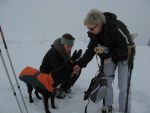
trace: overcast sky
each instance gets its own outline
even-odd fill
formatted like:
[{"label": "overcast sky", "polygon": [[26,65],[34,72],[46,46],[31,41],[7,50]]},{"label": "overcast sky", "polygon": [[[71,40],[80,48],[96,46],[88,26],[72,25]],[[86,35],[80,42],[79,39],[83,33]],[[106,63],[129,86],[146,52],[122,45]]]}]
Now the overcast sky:
[{"label": "overcast sky", "polygon": [[150,12],[149,14],[150,8],[150,0],[0,0],[0,24],[5,32],[5,35],[9,38],[14,38],[12,39],[18,38],[18,37],[23,39],[28,38],[47,38],[56,37],[56,38],[67,32],[73,34],[78,39],[87,37],[87,33],[86,35],[87,30],[85,26],[83,25],[83,21],[85,16],[91,8],[97,8],[102,11],[104,12],[109,11],[117,14],[118,18],[119,19],[123,21],[128,27],[131,33],[138,33],[138,36],[136,40],[136,43],[141,45],[146,44],[147,44],[148,38],[150,38]]}]

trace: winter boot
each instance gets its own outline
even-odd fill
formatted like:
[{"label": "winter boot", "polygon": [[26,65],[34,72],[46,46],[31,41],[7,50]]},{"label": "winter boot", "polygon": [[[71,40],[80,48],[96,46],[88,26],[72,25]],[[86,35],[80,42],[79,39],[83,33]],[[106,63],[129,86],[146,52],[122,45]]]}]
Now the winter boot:
[{"label": "winter boot", "polygon": [[64,99],[66,96],[66,92],[64,91],[60,90],[56,93],[56,97],[59,99]]},{"label": "winter boot", "polygon": [[101,110],[102,113],[112,113],[112,106],[103,106]]},{"label": "winter boot", "polygon": [[68,90],[66,90],[66,93],[71,94],[72,92],[71,88]]}]

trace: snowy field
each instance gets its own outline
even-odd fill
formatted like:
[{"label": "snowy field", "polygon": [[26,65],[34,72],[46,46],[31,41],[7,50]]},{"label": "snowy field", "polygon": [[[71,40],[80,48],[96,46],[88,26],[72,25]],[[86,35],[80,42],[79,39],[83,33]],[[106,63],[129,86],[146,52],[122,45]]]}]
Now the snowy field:
[{"label": "snowy field", "polygon": [[[138,46],[137,48],[137,52],[135,60],[135,68],[133,72],[132,79],[132,113],[148,113],[150,112],[149,108],[150,104],[150,93],[149,88],[150,82],[149,84],[150,76],[149,78],[150,72],[150,68],[149,70],[150,64],[150,55],[149,50],[150,52],[150,47],[144,46]],[[35,40],[19,41],[19,38],[18,40],[8,41],[8,50],[10,51],[10,55],[12,59],[15,70],[18,76],[19,73],[24,67],[29,65],[35,67],[35,68],[39,68],[40,64],[45,53],[49,48],[52,42],[54,42],[50,39],[51,40],[41,40],[43,39]],[[96,58],[94,58],[92,62],[90,62],[88,66],[84,69],[79,79],[76,83],[72,89],[73,91],[72,98],[66,97],[67,98],[62,100],[56,99],[56,105],[58,108],[58,110],[51,109],[52,113],[83,113],[84,111],[85,106],[87,102],[83,100],[84,92],[88,87],[91,79],[95,74],[98,68],[97,64],[96,63]],[[3,66],[1,60],[0,62],[0,96],[0,113],[20,113],[15,99],[10,86]],[[20,81],[19,81],[24,97],[29,113],[44,113],[44,109],[43,102],[39,100],[33,95],[34,103],[30,104],[28,101],[28,95],[27,90],[24,83]],[[18,92],[14,78],[9,65],[5,50],[1,42],[0,45],[1,50],[2,48],[2,53],[5,58],[6,63],[15,87],[17,93],[20,101],[23,106],[21,99]],[[88,112],[91,113],[100,113],[100,109],[101,103],[95,104],[91,102],[88,108]],[[115,88],[114,92],[115,96],[114,103],[114,110],[117,111],[118,109],[118,104],[117,95],[118,97],[117,76],[114,82],[114,88]],[[86,47],[86,43],[81,41],[77,41],[76,40],[74,49],[72,50],[82,48],[83,48],[84,51]]]},{"label": "snowy field", "polygon": [[[43,57],[48,50],[55,39],[61,37],[65,33],[71,33],[76,39],[75,45],[72,50],[83,48],[81,49],[85,50],[89,41],[86,34],[87,30],[83,23],[84,18],[88,11],[92,8],[97,8],[105,12],[109,11],[117,14],[118,18],[124,22],[128,27],[131,33],[136,33],[139,35],[135,41],[137,45],[137,52],[135,60],[135,66],[132,77],[132,82],[131,86],[132,90],[132,113],[150,113],[150,92],[149,88],[150,84],[150,47],[140,45],[146,45],[148,40],[150,37],[150,21],[150,13],[149,15],[150,7],[150,0],[123,0],[125,1],[117,0],[112,1],[108,0],[52,0],[0,0],[0,24],[2,27],[5,36],[9,51],[17,76],[20,72],[25,66],[32,66],[38,69],[42,61]],[[95,57],[82,72],[80,77],[72,89],[73,93],[71,98],[67,97],[66,99],[60,100],[56,99],[56,105],[58,108],[58,110],[50,109],[51,113],[84,113],[84,109],[87,102],[83,100],[84,92],[88,87],[91,79],[95,74],[98,69]],[[0,61],[0,113],[20,113],[15,99],[9,83],[1,60]],[[27,90],[24,83],[18,80],[28,109],[29,113],[45,113],[44,109],[43,102],[39,100],[33,95],[34,103],[30,104],[28,101],[28,95]],[[4,57],[12,80],[20,102],[23,108],[23,104],[20,97],[8,60],[0,35],[0,48]],[[114,83],[114,92],[115,96],[114,101],[114,111],[118,111],[118,94],[117,77],[117,73]],[[101,103],[95,104],[91,102],[88,108],[88,113],[100,113],[100,109]]]}]

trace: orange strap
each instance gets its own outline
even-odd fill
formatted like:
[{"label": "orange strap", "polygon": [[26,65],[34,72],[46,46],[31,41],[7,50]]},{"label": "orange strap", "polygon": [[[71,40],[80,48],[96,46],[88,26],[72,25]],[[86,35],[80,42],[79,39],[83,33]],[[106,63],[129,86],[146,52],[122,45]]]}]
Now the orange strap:
[{"label": "orange strap", "polygon": [[23,69],[23,71],[18,75],[20,76],[27,75],[31,76],[40,71],[36,69],[29,66],[27,66],[27,67]]},{"label": "orange strap", "polygon": [[41,73],[38,77],[37,75],[37,78],[45,87],[49,92],[53,92],[54,88],[53,86],[54,82],[52,76],[47,74],[42,73],[42,75]]}]

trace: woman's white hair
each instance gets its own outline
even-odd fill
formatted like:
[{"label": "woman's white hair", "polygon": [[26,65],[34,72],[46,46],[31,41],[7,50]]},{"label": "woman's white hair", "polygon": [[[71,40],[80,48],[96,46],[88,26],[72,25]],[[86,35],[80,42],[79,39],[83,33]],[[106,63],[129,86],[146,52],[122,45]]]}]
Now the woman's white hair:
[{"label": "woman's white hair", "polygon": [[100,11],[96,9],[91,9],[87,15],[86,16],[84,20],[84,25],[102,25],[106,23],[106,20],[104,14]]}]

